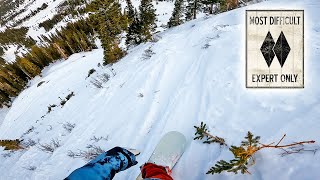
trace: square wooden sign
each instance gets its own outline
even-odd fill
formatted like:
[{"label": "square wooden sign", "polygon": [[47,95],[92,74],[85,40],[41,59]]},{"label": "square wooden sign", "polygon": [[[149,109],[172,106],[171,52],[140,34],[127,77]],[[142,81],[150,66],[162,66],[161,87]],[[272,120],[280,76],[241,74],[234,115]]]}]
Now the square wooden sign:
[{"label": "square wooden sign", "polygon": [[246,88],[304,88],[304,10],[247,10],[246,13]]}]

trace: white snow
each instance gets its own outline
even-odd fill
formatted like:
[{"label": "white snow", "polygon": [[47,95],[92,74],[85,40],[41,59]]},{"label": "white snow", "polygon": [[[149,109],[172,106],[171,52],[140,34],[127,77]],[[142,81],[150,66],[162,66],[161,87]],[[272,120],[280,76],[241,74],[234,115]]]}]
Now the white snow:
[{"label": "white snow", "polygon": [[3,57],[7,62],[11,62],[15,61],[16,56],[15,53],[17,50],[18,46],[16,45],[9,45],[7,46],[7,50],[5,50],[5,52],[3,56]]},{"label": "white snow", "polygon": [[8,112],[10,108],[4,107],[0,109],[0,126],[2,124],[3,120],[4,120],[6,115]]},{"label": "white snow", "polygon": [[[11,157],[3,157],[7,152],[0,149],[0,179],[62,179],[75,169],[85,164],[84,160],[67,157],[68,151],[86,150],[86,145],[97,145],[107,150],[115,146],[136,148],[142,152],[137,158],[140,164],[116,175],[115,180],[135,179],[139,172],[139,166],[147,160],[162,135],[171,130],[180,131],[187,137],[189,144],[185,152],[173,171],[174,179],[286,179],[318,179],[320,175],[319,153],[310,153],[298,154],[280,157],[281,151],[268,149],[257,152],[256,164],[249,169],[252,175],[224,173],[217,175],[206,175],[207,170],[219,160],[233,158],[229,150],[218,145],[206,145],[198,141],[193,141],[194,125],[199,125],[201,121],[208,123],[211,133],[225,138],[228,144],[238,145],[249,130],[262,137],[260,142],[267,143],[276,141],[286,133],[283,143],[305,140],[315,140],[319,145],[320,88],[317,82],[320,74],[320,64],[318,60],[320,53],[320,26],[318,14],[320,4],[318,0],[301,1],[283,0],[275,0],[250,6],[207,18],[201,18],[158,34],[160,41],[147,43],[131,49],[128,55],[111,67],[98,67],[97,63],[102,63],[103,49],[73,55],[68,60],[55,63],[43,71],[42,76],[34,79],[28,88],[15,99],[0,128],[0,139],[15,139],[21,137],[38,141],[42,144],[50,143],[52,139],[60,140],[61,146],[51,154],[39,150],[38,145],[11,154]],[[249,90],[245,88],[244,24],[245,16],[245,9],[269,9],[305,9],[305,77],[306,83],[304,89],[275,89]],[[103,84],[103,88],[97,88],[90,82],[104,73],[111,75],[110,80]],[[70,134],[62,126],[67,122],[77,124]],[[58,104],[72,91],[74,96],[62,107]],[[155,54],[149,59],[144,59],[143,55],[149,47]],[[93,136],[109,138],[97,142],[90,140]],[[88,71],[92,68],[98,70],[87,79]],[[47,114],[48,106],[53,104],[59,105]],[[207,43],[211,46],[207,49],[201,48]],[[35,166],[36,170],[26,170],[31,166]],[[25,134],[33,126],[34,131]],[[43,81],[42,86],[36,86]]]}]

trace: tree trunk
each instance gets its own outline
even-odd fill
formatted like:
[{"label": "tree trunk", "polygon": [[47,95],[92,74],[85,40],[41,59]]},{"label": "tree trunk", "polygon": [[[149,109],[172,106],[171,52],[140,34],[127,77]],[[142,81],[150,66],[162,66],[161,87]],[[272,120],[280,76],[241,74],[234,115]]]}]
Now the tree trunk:
[{"label": "tree trunk", "polygon": [[55,48],[57,48],[58,53],[66,60],[68,57],[65,53],[63,49],[56,43],[53,44]]},{"label": "tree trunk", "polygon": [[199,0],[195,0],[194,2],[194,6],[193,19],[196,19],[197,7],[197,1]]}]

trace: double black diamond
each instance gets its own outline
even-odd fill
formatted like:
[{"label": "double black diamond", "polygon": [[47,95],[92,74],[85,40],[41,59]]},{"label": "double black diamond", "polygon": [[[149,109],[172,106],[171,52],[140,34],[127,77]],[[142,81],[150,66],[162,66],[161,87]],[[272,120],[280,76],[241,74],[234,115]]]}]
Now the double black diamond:
[{"label": "double black diamond", "polygon": [[270,32],[268,32],[266,37],[260,49],[263,55],[268,66],[269,68],[271,64],[275,55],[273,51],[273,46],[274,48],[275,43],[272,36]]},{"label": "double black diamond", "polygon": [[289,53],[291,49],[289,45],[283,32],[281,31],[280,35],[276,43],[274,41],[272,36],[270,32],[268,32],[266,37],[260,49],[263,55],[268,66],[269,68],[276,54],[276,56],[282,68],[284,64]]}]

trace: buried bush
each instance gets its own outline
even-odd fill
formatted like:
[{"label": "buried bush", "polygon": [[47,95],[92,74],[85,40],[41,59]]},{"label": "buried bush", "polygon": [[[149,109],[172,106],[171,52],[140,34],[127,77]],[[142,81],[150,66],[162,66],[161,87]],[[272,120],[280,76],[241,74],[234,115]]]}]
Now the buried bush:
[{"label": "buried bush", "polygon": [[66,96],[65,99],[61,99],[60,97],[61,100],[60,105],[63,107],[66,103],[68,101],[72,98],[71,97],[75,96],[74,92],[72,92]]},{"label": "buried bush", "polygon": [[110,75],[106,73],[104,73],[100,75],[96,78],[92,78],[92,80],[90,81],[93,85],[94,86],[97,88],[103,88],[103,84],[104,84],[109,81],[110,77]]},{"label": "buried bush", "polygon": [[215,143],[219,143],[217,144],[228,146],[234,157],[234,158],[228,161],[224,160],[218,161],[214,166],[210,168],[207,174],[219,174],[225,171],[228,172],[232,172],[236,174],[240,172],[243,174],[250,173],[248,170],[249,166],[254,165],[255,161],[254,155],[259,151],[266,148],[280,149],[284,151],[281,155],[286,155],[296,153],[306,152],[309,151],[314,153],[319,149],[311,149],[307,150],[302,146],[305,144],[312,144],[316,142],[312,140],[296,142],[290,144],[280,145],[282,141],[286,136],[285,134],[277,143],[273,142],[274,143],[264,144],[260,143],[260,136],[254,136],[249,130],[247,135],[244,139],[239,146],[231,145],[230,147],[225,143],[224,139],[216,136],[211,135],[207,129],[205,123],[201,122],[200,126],[194,126],[196,131],[194,140],[201,140],[206,139],[202,142],[208,144]]},{"label": "buried bush", "polygon": [[67,132],[71,133],[74,128],[75,128],[76,124],[73,124],[69,122],[67,122],[63,124],[63,127]]},{"label": "buried bush", "polygon": [[88,73],[88,76],[86,77],[90,77],[90,75],[91,75],[95,72],[97,71],[94,69],[90,69]]},{"label": "buried bush", "polygon": [[56,149],[61,146],[60,141],[55,139],[52,139],[50,143],[48,144],[40,144],[40,142],[38,148],[42,151],[49,153],[53,153],[55,150]]},{"label": "buried bush", "polygon": [[91,160],[95,158],[99,155],[105,152],[101,147],[92,145],[88,145],[87,148],[87,150],[79,150],[78,152],[74,152],[69,150],[67,155],[70,157],[75,158],[82,158],[87,161]]}]

